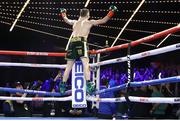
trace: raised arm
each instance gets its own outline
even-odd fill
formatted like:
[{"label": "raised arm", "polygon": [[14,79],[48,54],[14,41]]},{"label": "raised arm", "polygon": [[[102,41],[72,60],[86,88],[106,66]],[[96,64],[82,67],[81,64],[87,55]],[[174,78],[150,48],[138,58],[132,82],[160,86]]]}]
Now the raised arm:
[{"label": "raised arm", "polygon": [[76,20],[74,20],[68,19],[66,14],[67,10],[63,8],[62,9],[61,7],[59,16],[63,16],[62,17],[67,24],[72,25],[74,24]]},{"label": "raised arm", "polygon": [[117,7],[115,6],[110,6],[108,14],[103,18],[98,20],[90,20],[91,24],[95,25],[104,24],[105,23],[112,18],[115,12],[118,11]]}]

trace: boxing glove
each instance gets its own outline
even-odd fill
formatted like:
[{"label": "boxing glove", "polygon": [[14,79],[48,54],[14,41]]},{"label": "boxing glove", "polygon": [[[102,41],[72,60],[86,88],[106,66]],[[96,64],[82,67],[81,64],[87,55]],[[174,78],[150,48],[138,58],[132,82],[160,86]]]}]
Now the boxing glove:
[{"label": "boxing glove", "polygon": [[64,8],[60,8],[60,14],[59,15],[63,17],[67,16],[66,15],[67,10]]},{"label": "boxing glove", "polygon": [[109,11],[107,15],[110,19],[114,14],[114,13],[118,11],[117,7],[113,5],[112,5],[109,7]]}]

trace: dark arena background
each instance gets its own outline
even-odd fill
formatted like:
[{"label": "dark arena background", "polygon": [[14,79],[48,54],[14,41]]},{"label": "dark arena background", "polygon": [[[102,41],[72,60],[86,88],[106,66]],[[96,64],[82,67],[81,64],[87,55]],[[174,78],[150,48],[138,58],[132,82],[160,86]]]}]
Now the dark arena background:
[{"label": "dark arena background", "polygon": [[[60,53],[65,52],[65,48],[72,31],[72,27],[64,22],[61,16],[59,16],[60,8],[64,8],[67,9],[67,15],[69,19],[78,19],[80,10],[84,7],[86,0],[31,0],[21,15],[14,28],[11,32],[9,30],[19,12],[25,4],[26,0],[0,0],[0,52],[1,54],[1,50],[39,52],[55,52]],[[180,24],[180,0],[146,0],[127,26],[115,44],[115,46],[135,41],[139,39],[165,30],[176,26]],[[88,38],[89,48],[91,50],[96,50],[109,47],[112,45],[117,36],[138,6],[141,2],[141,0],[91,0],[87,8],[90,10],[90,19],[100,19],[107,15],[110,6],[114,5],[119,9],[107,23],[92,27]],[[134,74],[136,74],[132,80],[134,82],[147,80],[158,79],[158,74],[161,73],[163,78],[171,77],[180,75],[180,50],[178,50],[134,60],[131,61],[131,69]],[[14,67],[8,66],[0,66],[0,87],[6,87],[15,88],[17,82],[21,83],[25,89],[28,85],[32,85],[37,81],[45,83],[49,80],[54,79],[60,69],[48,68]],[[79,117],[99,117],[98,109],[84,109],[78,114],[67,112],[63,114],[59,113],[53,114],[51,112],[54,107],[50,104],[44,103],[32,104],[28,103],[31,107],[30,116],[34,117],[38,116],[43,117]],[[110,80],[114,80],[118,86],[127,82],[127,62],[121,62],[119,63],[102,66],[100,72],[100,85],[107,85]],[[23,63],[46,64],[66,64],[66,60],[62,57],[32,56],[6,55],[0,54],[0,63],[1,62]],[[142,43],[131,48],[131,55],[160,48],[176,44],[176,48],[180,48],[180,32],[176,32],[167,37],[163,43],[162,41],[165,37],[160,38],[146,43]],[[150,103],[146,105],[136,103],[132,106],[131,119],[144,118],[148,119],[159,118],[158,116],[152,114],[151,110],[154,104]],[[164,97],[180,97],[180,85],[177,81],[176,83],[167,83],[168,86],[163,86],[159,87]],[[164,119],[178,119],[180,116],[179,104],[167,104],[166,107]],[[127,55],[127,48],[114,51],[102,53],[100,59],[100,61],[128,56]],[[136,89],[132,89],[132,95],[142,97],[142,96],[151,97],[152,90],[148,88],[145,94],[140,87]],[[124,103],[124,105],[116,103],[117,109],[114,110],[118,116],[120,114],[124,115],[129,113],[127,110],[128,106]],[[0,114],[5,117],[3,107],[4,100],[0,100]],[[119,97],[123,95],[123,92],[117,92],[114,97]],[[0,91],[0,96],[6,96],[10,94]],[[71,78],[69,78],[68,85],[71,86]],[[74,110],[69,106],[67,111]],[[121,115],[116,118],[122,118]],[[89,62],[92,63],[92,58]],[[134,110],[138,108],[140,110]],[[142,109],[138,107],[143,107]]]}]

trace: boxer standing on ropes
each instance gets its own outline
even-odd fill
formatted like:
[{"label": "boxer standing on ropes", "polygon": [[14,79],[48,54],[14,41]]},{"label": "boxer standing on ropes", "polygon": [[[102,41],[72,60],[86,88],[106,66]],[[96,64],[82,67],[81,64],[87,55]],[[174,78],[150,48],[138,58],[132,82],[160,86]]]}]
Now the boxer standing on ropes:
[{"label": "boxer standing on ropes", "polygon": [[94,83],[90,81],[90,71],[88,53],[87,40],[90,30],[92,26],[106,23],[114,14],[115,10],[116,12],[117,10],[116,6],[110,6],[108,14],[102,19],[96,20],[89,20],[90,16],[89,10],[86,8],[81,9],[80,12],[80,16],[78,20],[71,20],[67,18],[66,11],[67,13],[66,9],[61,9],[61,14],[60,14],[66,23],[73,26],[73,30],[72,34],[70,38],[70,44],[69,41],[66,47],[67,49],[66,59],[67,61],[67,65],[64,73],[62,82],[60,84],[60,92],[63,93],[65,92],[66,88],[66,83],[68,79],[69,75],[69,74],[76,59],[81,59],[83,65],[84,75],[87,82],[86,86],[87,93],[90,94],[94,91],[95,91],[95,87]]}]

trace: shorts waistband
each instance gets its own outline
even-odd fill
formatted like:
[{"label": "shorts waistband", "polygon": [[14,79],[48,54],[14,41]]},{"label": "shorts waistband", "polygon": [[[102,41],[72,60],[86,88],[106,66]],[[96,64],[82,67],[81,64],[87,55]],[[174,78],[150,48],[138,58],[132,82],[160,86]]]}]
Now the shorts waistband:
[{"label": "shorts waistband", "polygon": [[72,37],[71,40],[71,42],[82,41],[86,41],[85,37]]}]

